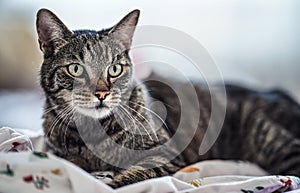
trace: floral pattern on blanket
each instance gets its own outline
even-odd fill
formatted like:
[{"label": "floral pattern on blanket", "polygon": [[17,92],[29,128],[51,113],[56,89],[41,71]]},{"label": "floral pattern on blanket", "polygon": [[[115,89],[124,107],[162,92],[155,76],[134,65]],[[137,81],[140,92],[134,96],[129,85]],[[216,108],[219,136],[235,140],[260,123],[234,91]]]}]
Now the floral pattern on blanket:
[{"label": "floral pattern on blanket", "polygon": [[260,193],[283,192],[300,192],[300,178],[293,176],[271,176],[255,165],[247,162],[236,161],[213,160],[196,163],[180,170],[171,177],[166,177],[151,179],[114,190],[104,183],[107,178],[114,178],[110,173],[103,173],[101,179],[96,179],[70,162],[57,157],[49,153],[37,152],[30,152],[31,148],[25,148],[27,139],[25,135],[22,141],[22,135],[13,134],[12,130],[4,131],[0,127],[0,133],[5,133],[5,137],[0,135],[0,139],[5,139],[5,141],[0,141],[0,149],[2,144],[6,145],[4,149],[9,150],[17,147],[12,144],[9,145],[8,141],[13,143],[19,141],[10,139],[9,135],[20,137],[23,149],[16,149],[28,152],[2,151],[0,154],[0,193],[27,193],[42,192],[87,193],[96,193],[100,192],[117,193],[129,192],[133,193],[138,192],[160,193],[169,192],[194,193],[199,192],[203,193],[214,192]]}]

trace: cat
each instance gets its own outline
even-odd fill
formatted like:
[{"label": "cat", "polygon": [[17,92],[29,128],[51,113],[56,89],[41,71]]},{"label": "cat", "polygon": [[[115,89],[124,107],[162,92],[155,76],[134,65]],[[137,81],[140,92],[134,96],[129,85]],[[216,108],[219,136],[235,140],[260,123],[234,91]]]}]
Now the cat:
[{"label": "cat", "polygon": [[[70,31],[62,21],[53,13],[46,9],[40,9],[37,14],[37,24],[38,41],[44,58],[40,72],[40,83],[46,97],[43,116],[43,126],[48,150],[65,159],[70,161],[94,175],[99,171],[112,171],[116,174],[112,181],[107,183],[112,187],[116,188],[151,178],[173,174],[181,168],[198,161],[210,159],[230,159],[245,160],[256,163],[271,174],[296,175],[300,176],[300,107],[292,98],[280,91],[257,91],[233,85],[225,85],[227,102],[225,106],[221,99],[213,101],[212,92],[218,92],[218,84],[215,90],[209,90],[206,85],[194,81],[193,89],[187,83],[177,80],[170,80],[153,73],[148,79],[142,82],[135,79],[133,73],[133,65],[129,55],[133,35],[138,21],[140,10],[134,10],[112,27],[101,31],[87,30]],[[226,108],[224,123],[216,141],[206,153],[199,155],[199,148],[207,130],[212,113],[212,101],[221,109]],[[160,101],[166,106],[166,116],[164,120],[149,107],[150,101]],[[187,101],[184,106],[174,90],[167,84],[168,82],[184,89],[183,101]],[[189,102],[194,91],[198,104]],[[179,121],[183,116],[187,118],[182,123]],[[155,118],[163,123],[155,124]],[[187,145],[181,150],[182,143]]]}]

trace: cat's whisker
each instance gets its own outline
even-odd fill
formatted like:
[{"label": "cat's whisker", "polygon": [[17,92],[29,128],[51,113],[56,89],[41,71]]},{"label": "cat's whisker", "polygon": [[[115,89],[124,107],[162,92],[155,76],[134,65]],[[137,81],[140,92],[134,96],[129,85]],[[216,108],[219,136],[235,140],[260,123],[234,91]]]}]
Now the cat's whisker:
[{"label": "cat's whisker", "polygon": [[[143,124],[144,123],[141,123],[138,119],[133,116],[132,116],[137,123],[142,126],[143,130],[144,130],[149,138],[149,139],[153,141],[153,138],[152,137],[148,131]],[[141,134],[140,127],[136,128],[138,129],[140,134]],[[119,104],[125,109],[126,109],[123,105]],[[126,111],[130,114],[130,113],[127,109]]]},{"label": "cat's whisker", "polygon": [[111,100],[110,101],[106,101],[105,103],[110,105],[113,106],[117,106],[119,103],[119,101]]},{"label": "cat's whisker", "polygon": [[46,114],[58,108],[59,106],[58,105],[54,105],[54,106],[46,108],[44,111],[44,114]]},{"label": "cat's whisker", "polygon": [[67,132],[67,131],[69,127],[70,122],[71,122],[74,110],[72,107],[71,111],[70,111],[68,116],[66,116],[65,120],[68,120],[68,122],[65,128],[64,135],[64,142],[63,140],[64,146],[66,151],[69,152],[69,151],[66,144]]},{"label": "cat's whisker", "polygon": [[61,124],[60,120],[64,117],[64,112],[65,114],[66,110],[64,111],[57,116],[50,127],[50,129],[47,133],[46,136],[50,135],[49,136],[50,139],[52,135],[52,134],[58,123],[59,123],[59,125]]},{"label": "cat's whisker", "polygon": [[[72,115],[72,113],[71,113],[73,109],[71,108],[69,108],[65,113],[63,116],[61,116],[60,124],[56,126],[59,128],[60,128],[62,131],[64,127],[63,126],[63,122],[64,124],[67,120],[67,123],[65,132],[65,134],[68,127],[69,121],[70,123],[70,118]],[[65,141],[64,139],[64,143],[65,145]],[[65,136],[64,137],[65,139]]]},{"label": "cat's whisker", "polygon": [[[175,110],[176,108],[173,106],[162,101],[158,101],[160,102],[166,106],[168,106],[170,108]],[[138,97],[138,95],[133,93],[131,96],[135,96]],[[147,90],[146,88],[146,92],[151,93],[151,90]]]},{"label": "cat's whisker", "polygon": [[[43,113],[46,114],[54,110],[59,108],[61,106],[57,105],[52,105],[54,106],[51,106],[47,108],[45,108]],[[70,100],[71,101],[66,101],[66,103],[70,103],[72,101]]]},{"label": "cat's whisker", "polygon": [[49,130],[46,134],[46,136],[49,136],[49,139],[51,137],[52,133],[56,126],[60,121],[66,114],[67,112],[68,114],[68,110],[69,112],[71,108],[72,110],[72,106],[69,105],[65,107],[55,118],[55,119],[51,125]]},{"label": "cat's whisker", "polygon": [[138,130],[141,137],[142,143],[143,144],[144,144],[144,140],[143,136],[141,132],[138,128],[136,124],[136,120],[130,115],[130,111],[129,113],[122,105],[119,105],[120,109],[122,109],[125,113],[132,121],[134,123],[134,127],[135,131],[133,132],[136,132],[136,128]]},{"label": "cat's whisker", "polygon": [[[131,134],[132,138],[132,147],[130,148],[134,149],[136,141],[135,136],[135,135],[137,132],[137,127],[134,120],[133,121],[134,127],[133,128],[133,132],[128,132]],[[142,142],[144,145],[144,139],[142,135]],[[122,118],[122,114],[120,118],[124,120],[125,123],[126,121]],[[128,116],[126,111],[125,113],[128,117],[129,115]],[[121,109],[123,113],[125,111]],[[140,131],[139,134],[141,135]],[[132,118],[131,119],[132,121]]]},{"label": "cat's whisker", "polygon": [[167,126],[165,122],[159,115],[149,108],[146,107],[137,103],[135,103],[131,101],[129,101],[129,102],[142,108],[151,113],[159,119],[169,132],[170,132],[170,130],[168,126]]},{"label": "cat's whisker", "polygon": [[[143,116],[143,115],[134,109],[129,106],[130,105],[126,105],[127,108],[128,106],[128,108],[136,113],[138,117],[139,117],[146,121],[150,127],[151,131],[152,129],[152,135],[153,133],[157,141],[159,141],[158,139],[158,135],[157,137],[155,130],[152,126],[152,125],[148,119]],[[152,137],[146,128],[144,126],[144,129],[147,134],[152,141],[153,141]]]},{"label": "cat's whisker", "polygon": [[[130,117],[129,117],[130,116],[126,114],[128,113],[124,112],[124,110],[120,108],[119,110],[121,111],[117,112],[117,114],[120,112],[124,113],[127,117],[128,117],[130,118],[128,119],[133,119]],[[133,142],[134,145],[135,143],[135,137],[133,133],[131,132],[127,132],[130,133],[131,133]],[[119,116],[122,117],[122,115]],[[128,127],[127,125],[126,127]],[[125,130],[124,132],[126,132]],[[135,129],[135,126],[134,127]]]},{"label": "cat's whisker", "polygon": [[[118,105],[118,109],[122,111],[120,112],[122,112],[130,119],[134,126],[134,128],[136,128],[136,124],[134,119],[133,118],[126,109],[123,108],[125,107],[119,106]],[[131,129],[131,125],[130,128],[127,129]]]},{"label": "cat's whisker", "polygon": [[[121,120],[122,124],[126,129],[127,127],[127,126],[123,118],[122,119],[122,114],[121,116],[120,111],[116,112],[116,113]],[[132,133],[131,133],[133,141],[135,140],[135,139]],[[126,136],[130,134],[127,134],[127,132],[125,132]],[[124,147],[124,144],[126,143],[124,143],[122,147]]]}]

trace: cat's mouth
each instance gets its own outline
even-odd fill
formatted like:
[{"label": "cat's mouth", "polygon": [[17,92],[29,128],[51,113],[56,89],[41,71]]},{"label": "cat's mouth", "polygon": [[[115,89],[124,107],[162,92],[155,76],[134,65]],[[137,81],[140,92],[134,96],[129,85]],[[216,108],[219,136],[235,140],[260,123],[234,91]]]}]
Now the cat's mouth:
[{"label": "cat's mouth", "polygon": [[111,112],[110,108],[104,103],[99,103],[99,104],[91,106],[86,106],[84,107],[82,106],[78,108],[79,112],[85,115],[96,118],[103,118],[110,114]]},{"label": "cat's mouth", "polygon": [[108,108],[109,107],[105,104],[103,103],[99,103],[101,104],[95,106],[95,109],[98,109],[96,110],[104,108]]},{"label": "cat's mouth", "polygon": [[95,110],[96,109],[97,110],[107,108],[109,108],[106,104],[101,102],[102,103],[92,106],[87,106],[83,108],[85,108],[93,110],[94,109]]}]

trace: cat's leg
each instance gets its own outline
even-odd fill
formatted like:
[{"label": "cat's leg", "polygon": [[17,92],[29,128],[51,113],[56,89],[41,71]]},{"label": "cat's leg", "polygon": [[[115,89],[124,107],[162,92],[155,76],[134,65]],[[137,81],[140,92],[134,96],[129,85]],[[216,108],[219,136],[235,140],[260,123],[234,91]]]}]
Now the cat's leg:
[{"label": "cat's leg", "polygon": [[[149,151],[150,153],[146,155],[142,160],[142,158],[135,164],[131,166],[127,169],[123,169],[117,168],[103,161],[92,152],[86,147],[81,147],[81,154],[77,154],[76,156],[68,156],[64,158],[68,160],[87,171],[97,179],[103,179],[103,171],[113,171],[115,176],[109,176],[113,180],[109,180],[103,181],[112,187],[117,188],[126,185],[131,184],[148,179],[163,176],[169,175],[174,173],[181,168],[185,166],[183,159],[179,156],[172,160],[169,159],[171,155],[176,156],[175,151],[172,151],[172,148],[167,150]],[[130,159],[133,156],[139,156],[130,154],[128,157],[122,157],[122,161]],[[116,159],[115,155],[111,154],[110,153],[111,159]]]},{"label": "cat's leg", "polygon": [[166,158],[157,156],[155,157],[149,157],[138,163],[137,165],[129,167],[128,169],[122,171],[114,177],[112,181],[108,183],[107,184],[114,188],[117,188],[126,185],[131,184],[148,179],[158,177],[169,175],[173,174],[183,166],[182,162],[178,159],[177,158],[169,162]]},{"label": "cat's leg", "polygon": [[244,143],[242,146],[243,150],[243,158],[250,161],[254,162],[258,164],[272,174],[293,175],[300,176],[300,140],[294,136],[291,132],[286,129],[281,125],[276,123],[268,116],[264,112],[260,111],[256,111],[248,115],[248,118],[244,121],[243,121],[241,126],[244,131],[243,139]]}]

